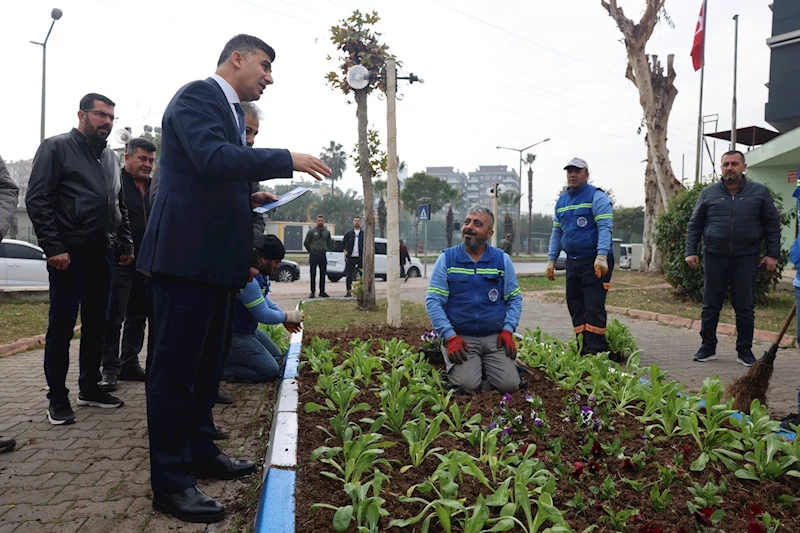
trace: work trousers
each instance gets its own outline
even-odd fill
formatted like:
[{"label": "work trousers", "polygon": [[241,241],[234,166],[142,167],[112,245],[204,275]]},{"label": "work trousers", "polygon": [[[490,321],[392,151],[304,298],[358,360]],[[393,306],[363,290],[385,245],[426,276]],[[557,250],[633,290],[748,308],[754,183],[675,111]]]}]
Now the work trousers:
[{"label": "work trousers", "polygon": [[347,292],[350,292],[352,284],[359,272],[362,267],[363,262],[361,256],[356,257],[348,257],[347,259],[345,271],[346,281],[346,288]]},{"label": "work trousers", "polygon": [[455,364],[450,361],[446,342],[442,342],[442,351],[448,378],[451,384],[468,392],[480,389],[484,380],[491,386],[503,393],[510,393],[519,389],[520,380],[515,361],[507,356],[504,347],[497,348],[498,333],[484,337],[475,337],[460,335],[460,337],[469,347],[467,358],[463,363]]},{"label": "work trousers", "polygon": [[[133,266],[125,267],[117,266],[115,274],[112,289],[107,326],[105,331],[103,361],[103,373],[118,376],[122,373],[134,371],[140,366],[139,355],[143,347],[147,317],[147,306],[148,290],[145,275],[136,271]],[[120,353],[120,335],[122,329],[122,345]]]},{"label": "work trousers", "polygon": [[325,255],[309,254],[310,276],[311,292],[314,293],[316,284],[316,271],[319,267],[320,280],[319,285],[319,293],[325,293],[325,279],[327,268],[327,259]]},{"label": "work trousers", "polygon": [[583,334],[583,353],[596,353],[608,351],[608,344],[605,336],[607,320],[605,304],[614,265],[613,255],[609,254],[607,258],[609,271],[603,278],[597,278],[594,271],[594,265],[595,257],[590,257],[574,259],[568,257],[566,263],[566,298],[574,329],[576,335]]},{"label": "work trousers", "polygon": [[714,353],[717,343],[716,331],[719,320],[719,315],[724,303],[726,292],[730,289],[731,302],[736,314],[737,339],[736,346],[737,352],[747,351],[751,349],[753,340],[755,287],[758,274],[759,256],[754,255],[730,257],[705,253],[704,258],[704,287],[701,320],[701,342]]},{"label": "work trousers", "polygon": [[115,266],[113,252],[105,249],[89,250],[70,249],[70,264],[66,270],[57,270],[48,265],[49,279],[49,314],[48,327],[45,339],[44,370],[49,390],[47,396],[51,403],[67,399],[69,390],[66,386],[66,378],[69,366],[69,348],[79,309],[81,314],[81,332],[79,356],[79,388],[81,392],[92,393],[99,389],[101,359],[103,348],[103,339],[108,313],[112,282]]}]

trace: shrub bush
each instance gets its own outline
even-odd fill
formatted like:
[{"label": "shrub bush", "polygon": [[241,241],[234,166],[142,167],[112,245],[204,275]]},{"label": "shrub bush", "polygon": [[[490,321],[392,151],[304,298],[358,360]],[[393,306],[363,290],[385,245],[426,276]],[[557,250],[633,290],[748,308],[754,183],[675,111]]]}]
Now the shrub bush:
[{"label": "shrub bush", "polygon": [[[710,184],[699,183],[690,189],[682,192],[670,201],[666,211],[659,215],[655,227],[655,242],[662,255],[663,260],[662,265],[666,281],[673,287],[675,295],[683,299],[702,301],[704,280],[703,259],[703,243],[702,238],[698,247],[698,254],[700,258],[700,267],[690,268],[685,261],[685,242],[688,225],[692,212],[702,190]],[[788,261],[788,250],[781,249],[778,265],[774,272],[759,271],[756,287],[756,301],[762,303],[768,301],[770,292],[774,290]],[[789,225],[794,218],[793,211],[784,209],[782,197],[769,189],[779,213],[781,227]],[[762,242],[761,256],[765,255],[766,247]]]}]

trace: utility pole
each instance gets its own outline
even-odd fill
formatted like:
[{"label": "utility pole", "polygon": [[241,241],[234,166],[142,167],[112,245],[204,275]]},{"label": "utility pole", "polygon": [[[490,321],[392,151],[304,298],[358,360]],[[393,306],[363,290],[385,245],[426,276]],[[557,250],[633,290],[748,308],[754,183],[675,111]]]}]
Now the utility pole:
[{"label": "utility pole", "polygon": [[734,60],[733,89],[732,112],[732,118],[731,139],[730,150],[736,150],[737,140],[737,81],[738,59],[738,38],[739,16],[738,14],[733,17],[735,24]]},{"label": "utility pole", "polygon": [[396,133],[396,62],[394,58],[389,58],[386,62],[387,127],[387,284],[387,324],[391,327],[401,327],[401,300],[399,278],[400,273],[399,256],[399,193]]}]

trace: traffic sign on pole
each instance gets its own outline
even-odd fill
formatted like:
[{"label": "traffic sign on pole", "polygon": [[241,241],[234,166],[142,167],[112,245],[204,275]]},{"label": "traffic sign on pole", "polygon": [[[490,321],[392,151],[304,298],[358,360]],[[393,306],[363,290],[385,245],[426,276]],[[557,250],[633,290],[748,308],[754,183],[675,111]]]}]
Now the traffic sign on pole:
[{"label": "traffic sign on pole", "polygon": [[430,211],[429,204],[418,204],[418,220],[430,220]]}]

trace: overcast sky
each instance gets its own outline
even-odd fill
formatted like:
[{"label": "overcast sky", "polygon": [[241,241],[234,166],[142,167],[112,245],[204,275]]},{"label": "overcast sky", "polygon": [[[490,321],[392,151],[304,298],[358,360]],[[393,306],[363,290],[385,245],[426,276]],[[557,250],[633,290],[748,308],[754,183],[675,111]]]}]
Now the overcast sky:
[{"label": "overcast sky", "polygon": [[[212,74],[223,45],[235,33],[257,34],[275,48],[274,81],[258,103],[266,116],[255,145],[317,154],[333,139],[351,153],[357,138],[355,105],[327,86],[323,76],[338,65],[325,57],[337,53],[329,41],[330,27],[356,10],[377,10],[382,19],[377,29],[408,72],[424,77],[425,83],[399,87],[404,99],[398,103],[398,152],[412,173],[428,166],[453,166],[467,173],[482,165],[505,164],[518,168],[517,153],[494,148],[498,145],[522,148],[548,137],[552,140],[535,148],[534,212],[550,212],[565,180],[563,166],[575,155],[588,160],[594,184],[614,190],[619,205],[643,205],[644,143],[636,131],[642,116],[635,87],[624,78],[626,58],[620,32],[597,0],[406,0],[399,2],[356,0],[232,0],[213,2],[198,0],[30,0],[1,2],[0,11],[0,51],[5,72],[0,87],[4,127],[0,130],[0,155],[8,161],[33,157],[39,141],[42,48],[28,43],[45,39],[53,6],[64,10],[48,41],[46,137],[75,127],[79,99],[88,92],[103,93],[116,102],[117,128],[130,126],[137,135],[144,124],[159,125],[164,108],[180,85]],[[740,15],[739,53],[738,126],[763,125],[770,57],[765,40],[771,36],[770,0],[709,0],[705,114],[719,114],[719,131],[730,129],[733,68],[734,13]],[[669,146],[674,172],[680,180],[684,153],[686,179],[693,179],[700,75],[693,71],[689,54],[701,0],[667,0],[667,8],[676,27],[658,26],[647,51],[663,58],[674,52],[679,93],[670,119]],[[369,101],[369,123],[385,133],[385,102],[372,95]],[[640,16],[645,0],[619,0],[628,15]],[[343,185],[360,190],[360,181],[350,163]],[[718,157],[727,147],[721,140],[716,147]]]}]

